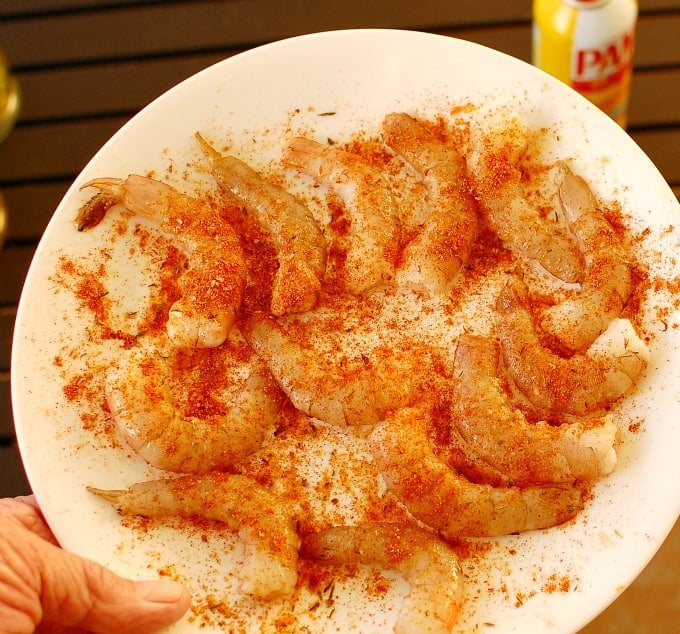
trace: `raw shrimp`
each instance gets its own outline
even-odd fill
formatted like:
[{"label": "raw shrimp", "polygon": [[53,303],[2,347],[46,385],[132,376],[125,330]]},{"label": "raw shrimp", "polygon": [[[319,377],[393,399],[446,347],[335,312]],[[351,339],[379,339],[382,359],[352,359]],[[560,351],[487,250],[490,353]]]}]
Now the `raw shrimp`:
[{"label": "raw shrimp", "polygon": [[153,518],[180,517],[197,517],[223,523],[229,531],[237,533],[244,547],[245,555],[243,564],[239,569],[243,592],[259,599],[269,600],[291,595],[297,581],[297,568],[300,540],[296,531],[294,516],[281,498],[247,477],[214,472],[199,476],[195,475],[137,483],[125,490],[104,490],[88,487],[90,491],[112,503],[123,514]]},{"label": "raw shrimp", "polygon": [[395,634],[450,634],[463,601],[463,578],[458,559],[454,552],[432,533],[418,527],[400,524],[376,523],[368,523],[355,526],[335,527],[302,537],[301,556],[335,565],[377,565],[400,572],[410,584],[410,589],[399,612],[394,628]]},{"label": "raw shrimp", "polygon": [[397,271],[397,284],[405,286],[423,287],[432,293],[440,292],[452,279],[467,259],[477,233],[477,206],[469,190],[465,158],[461,148],[445,143],[412,117],[403,113],[393,113],[383,120],[382,131],[385,143],[421,173],[429,192],[430,213],[416,236],[404,249],[403,260]]},{"label": "raw shrimp", "polygon": [[584,265],[583,258],[576,242],[567,229],[552,220],[541,216],[538,210],[531,206],[522,191],[519,163],[527,148],[527,123],[515,113],[505,112],[471,126],[468,159],[468,168],[480,207],[492,229],[512,252],[524,257],[537,260],[547,271],[566,282],[576,282],[582,277]]},{"label": "raw shrimp", "polygon": [[476,456],[496,468],[516,485],[543,483],[569,482],[579,479],[594,479],[612,472],[616,464],[615,442],[617,429],[609,415],[599,419],[582,419],[556,426],[543,422],[529,423],[521,411],[513,407],[497,375],[499,371],[499,352],[495,340],[463,334],[459,339],[455,354],[453,383],[451,395],[451,424],[456,427]]},{"label": "raw shrimp", "polygon": [[573,351],[583,351],[605,330],[611,321],[619,316],[632,290],[631,273],[628,254],[621,241],[598,207],[591,190],[583,179],[572,172],[566,164],[561,162],[557,165],[560,182],[558,190],[560,201],[570,227],[578,240],[586,260],[585,275],[577,294],[547,309],[542,316],[541,325],[544,331],[557,337],[561,343]]},{"label": "raw shrimp", "polygon": [[266,180],[247,164],[233,156],[223,156],[209,145],[201,135],[196,134],[199,144],[211,163],[213,174],[219,186],[235,195],[245,207],[247,212],[253,214],[265,231],[271,235],[276,250],[279,267],[275,275],[272,289],[271,312],[276,315],[303,312],[313,308],[317,301],[326,269],[326,241],[318,225],[303,203],[285,190]]},{"label": "raw shrimp", "polygon": [[578,353],[569,358],[562,357],[543,346],[535,327],[529,304],[526,284],[513,275],[499,295],[496,304],[496,330],[508,372],[527,399],[541,410],[579,415],[585,415],[605,408],[631,390],[639,380],[649,361],[649,351],[645,343],[640,339],[629,321],[619,318],[612,321],[607,328],[583,354]]},{"label": "raw shrimp", "polygon": [[369,425],[378,422],[389,409],[406,406],[413,397],[417,389],[429,377],[433,362],[429,347],[413,345],[403,350],[393,349],[383,350],[377,363],[363,360],[357,370],[346,370],[340,365],[292,340],[274,320],[256,318],[251,321],[250,340],[260,357],[265,360],[278,383],[297,409],[310,416],[335,425]]},{"label": "raw shrimp", "polygon": [[582,507],[581,492],[571,484],[529,486],[525,487],[494,487],[487,484],[473,483],[437,457],[428,438],[428,428],[431,418],[430,407],[424,406],[398,409],[375,427],[369,438],[370,445],[379,468],[389,488],[406,506],[415,518],[437,530],[449,541],[464,536],[496,536],[553,526],[571,519]]},{"label": "raw shrimp", "polygon": [[101,190],[80,209],[77,219],[79,231],[98,225],[111,207],[121,204],[132,213],[151,219],[184,252],[188,260],[188,268],[179,279],[181,297],[171,306],[166,327],[169,336],[174,345],[188,347],[215,347],[223,342],[235,320],[244,292],[246,277],[246,265],[238,237],[234,230],[208,203],[182,193],[162,182],[138,175],[130,175],[127,179],[101,178],[86,183],[82,188],[93,187]]},{"label": "raw shrimp", "polygon": [[[274,428],[283,396],[265,365],[256,358],[248,365],[232,368],[223,356],[230,352],[220,350],[195,351],[190,354],[165,358],[142,349],[133,349],[119,364],[108,371],[105,382],[105,396],[112,416],[120,432],[132,449],[145,460],[157,468],[178,472],[196,473],[230,468],[260,448],[268,432]],[[236,376],[233,403],[223,403],[212,391],[223,388],[223,374],[230,370],[237,375],[240,370],[247,372],[245,377]],[[189,391],[184,399],[179,398],[175,372],[180,374],[180,380],[187,384],[193,373],[199,375],[198,389],[206,394]],[[198,411],[184,414],[178,400],[185,400]]]},{"label": "raw shrimp", "polygon": [[394,281],[396,259],[398,255],[400,232],[398,209],[387,180],[383,174],[360,156],[331,145],[325,145],[306,138],[294,138],[289,143],[283,155],[284,165],[298,169],[326,186],[343,201],[350,223],[347,237],[348,245],[344,267],[345,284],[350,293],[357,294]]},{"label": "raw shrimp", "polygon": [[445,398],[440,398],[441,401],[433,411],[428,431],[428,435],[435,455],[461,476],[473,482],[480,482],[494,486],[509,486],[511,482],[509,477],[476,453],[472,446],[468,443],[459,430],[457,425],[451,424],[451,403]]}]

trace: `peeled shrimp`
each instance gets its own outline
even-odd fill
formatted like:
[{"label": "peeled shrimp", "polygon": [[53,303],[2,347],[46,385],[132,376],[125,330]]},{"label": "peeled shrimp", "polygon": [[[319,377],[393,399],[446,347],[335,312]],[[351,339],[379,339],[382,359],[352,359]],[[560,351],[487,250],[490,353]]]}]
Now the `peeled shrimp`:
[{"label": "peeled shrimp", "polygon": [[395,113],[387,116],[382,123],[382,131],[385,143],[421,173],[429,192],[430,212],[415,238],[404,249],[403,262],[399,267],[396,278],[399,285],[423,287],[432,293],[440,292],[452,279],[467,259],[477,233],[477,213],[476,204],[469,190],[465,158],[462,151],[452,145],[447,145],[411,116],[403,113]]},{"label": "peeled shrimp", "polygon": [[475,189],[478,202],[491,228],[512,252],[524,257],[537,260],[547,271],[566,282],[576,282],[581,278],[584,266],[583,257],[574,239],[566,229],[551,219],[542,217],[529,203],[522,191],[520,170],[518,164],[527,149],[527,123],[515,113],[495,114],[490,121],[484,120],[471,127],[468,160],[469,173]]},{"label": "peeled shrimp", "polygon": [[616,464],[615,442],[617,429],[610,416],[599,419],[584,419],[556,426],[543,422],[529,423],[521,412],[512,406],[497,375],[499,371],[499,350],[494,340],[464,334],[459,338],[454,361],[454,380],[451,396],[451,424],[456,427],[476,456],[496,468],[516,485],[543,483],[569,482],[579,479],[594,479],[612,472]]},{"label": "peeled shrimp", "polygon": [[632,290],[631,272],[626,251],[621,241],[598,207],[595,199],[586,182],[572,172],[566,164],[559,163],[559,198],[570,228],[577,238],[586,259],[585,277],[577,294],[547,309],[542,316],[541,326],[546,332],[555,336],[572,351],[583,351],[604,331],[612,320],[619,316]]},{"label": "peeled shrimp", "polygon": [[299,200],[285,190],[266,180],[247,164],[233,156],[223,156],[209,145],[198,133],[197,138],[202,149],[210,161],[214,177],[221,187],[233,193],[245,206],[246,210],[254,215],[260,224],[271,236],[276,249],[279,266],[273,282],[271,309],[274,315],[303,312],[313,308],[319,296],[326,266],[326,242],[316,222],[307,209]]},{"label": "peeled shrimp", "polygon": [[541,410],[579,415],[585,415],[605,408],[631,390],[639,380],[649,361],[649,351],[645,343],[640,339],[629,321],[619,318],[612,321],[607,328],[583,354],[575,354],[569,358],[561,357],[542,345],[535,328],[524,283],[516,277],[511,277],[496,301],[496,330],[508,372],[528,400]]},{"label": "peeled shrimp", "polygon": [[265,360],[278,383],[297,409],[310,416],[335,425],[365,425],[377,423],[389,409],[406,406],[413,397],[417,388],[427,379],[433,363],[428,349],[423,346],[409,348],[405,350],[390,349],[375,364],[370,364],[353,371],[345,371],[339,364],[335,364],[291,339],[275,321],[264,319],[253,319],[251,324],[250,341],[261,358]]},{"label": "peeled shrimp", "polygon": [[232,227],[207,203],[184,194],[162,182],[142,176],[130,175],[127,179],[101,178],[86,183],[82,188],[93,187],[101,190],[80,209],[77,219],[79,231],[98,225],[111,207],[120,204],[134,214],[146,217],[158,225],[188,257],[188,268],[178,281],[182,297],[171,306],[166,328],[173,345],[187,347],[216,347],[224,341],[236,318],[236,312],[241,304],[246,278],[246,265],[238,237]]},{"label": "peeled shrimp", "polygon": [[198,517],[223,523],[230,532],[237,532],[245,551],[244,563],[238,572],[242,580],[242,591],[259,599],[269,600],[291,595],[297,580],[297,566],[300,541],[296,531],[294,518],[283,500],[254,481],[243,476],[213,472],[199,476],[195,475],[137,483],[125,490],[102,490],[90,487],[90,491],[112,503],[123,514],[159,518],[174,516]]},{"label": "peeled shrimp", "polygon": [[448,540],[466,536],[495,536],[548,527],[562,523],[574,517],[582,506],[580,490],[569,484],[519,487],[494,487],[490,485],[471,482],[436,456],[428,437],[428,428],[431,416],[428,406],[403,408],[389,414],[372,432],[368,440],[377,464],[389,488],[417,519],[437,530]]},{"label": "peeled shrimp", "polygon": [[301,552],[302,556],[330,564],[376,564],[402,573],[410,585],[410,590],[399,612],[394,628],[395,634],[450,634],[463,600],[463,578],[458,559],[454,552],[438,538],[426,530],[408,525],[377,523],[368,523],[355,526],[335,527],[305,536],[302,541]]},{"label": "peeled shrimp", "polygon": [[[232,467],[260,448],[268,432],[273,429],[281,403],[281,394],[266,366],[255,360],[246,377],[239,381],[240,387],[231,404],[215,403],[216,411],[199,415],[184,415],[178,403],[173,380],[173,364],[176,360],[134,348],[122,362],[108,371],[105,382],[105,397],[115,423],[128,444],[138,455],[155,467],[174,472],[198,473]],[[206,371],[211,372],[218,361],[208,359]],[[211,393],[207,396],[191,395],[187,399],[215,398]],[[184,368],[184,374],[190,374],[191,368]]]},{"label": "peeled shrimp", "polygon": [[380,172],[359,156],[334,146],[326,145],[304,138],[294,138],[289,142],[282,159],[284,165],[295,168],[329,187],[343,202],[350,221],[347,252],[344,267],[347,291],[357,294],[394,281],[396,259],[398,254],[400,227],[397,207],[386,178]]}]

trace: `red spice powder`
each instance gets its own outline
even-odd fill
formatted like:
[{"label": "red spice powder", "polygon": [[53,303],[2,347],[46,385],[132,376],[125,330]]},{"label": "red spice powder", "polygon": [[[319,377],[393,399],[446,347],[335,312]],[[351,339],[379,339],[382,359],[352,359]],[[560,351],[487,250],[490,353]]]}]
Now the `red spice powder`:
[{"label": "red spice powder", "polygon": [[215,202],[219,207],[221,218],[232,226],[239,238],[239,243],[245,258],[248,275],[246,286],[242,300],[241,313],[245,315],[260,312],[269,314],[270,310],[273,281],[278,268],[278,262],[276,252],[270,235],[261,227],[256,218],[250,215],[238,204],[228,198]]},{"label": "red spice powder", "polygon": [[187,263],[187,258],[179,249],[170,246],[166,256],[160,264],[159,273],[159,286],[156,290],[156,294],[152,298],[148,313],[149,317],[146,323],[140,323],[141,332],[159,333],[164,329],[167,322],[169,309],[181,296],[178,280],[185,270]]},{"label": "red spice powder", "polygon": [[[279,266],[271,237],[237,204],[227,196],[206,201],[200,213],[188,208],[179,208],[167,222],[172,231],[211,237],[216,247],[227,251],[236,245],[242,252],[249,272],[245,289],[230,281],[238,277],[232,262],[218,261],[211,271],[190,270],[186,256],[176,247],[170,247],[159,264],[160,281],[144,331],[158,334],[166,325],[168,308],[183,295],[190,295],[199,307],[222,306],[243,296],[237,325],[242,327],[253,313],[270,313],[272,283]],[[248,344],[227,342],[218,349],[178,351],[171,362],[171,378],[178,388],[177,405],[183,415],[209,419],[224,415],[229,408],[214,395],[228,386],[234,363],[245,362],[254,353]],[[344,272],[351,221],[339,201],[330,198],[327,202],[331,214],[329,264],[323,291],[323,307],[338,307],[338,313],[318,326],[317,336],[334,333],[346,323],[342,309],[346,288]],[[495,235],[483,224],[459,279],[449,292],[451,315],[459,308],[461,301],[494,269],[514,266],[514,260]],[[77,279],[76,296],[101,326],[100,337],[120,339],[123,346],[134,346],[136,339],[116,333],[106,326],[110,308],[107,291],[101,281],[105,271],[103,265],[96,271],[83,271],[72,261],[64,257],[60,263],[61,272]],[[334,582],[357,574],[356,566],[331,567],[304,560],[300,562],[298,586],[319,594],[319,604],[332,610]],[[310,419],[300,414],[288,399],[284,399],[277,435],[299,443],[318,431]],[[633,318],[641,312],[647,291],[663,287],[680,297],[680,280],[650,282],[647,270],[640,266],[633,268],[634,292],[625,310]],[[391,347],[377,348],[373,356],[359,354],[335,360],[329,368],[341,370],[346,380],[369,374],[384,356],[395,353]],[[423,390],[433,401],[432,445],[447,446],[451,440],[449,405],[444,394],[438,394],[428,386]],[[487,161],[494,178],[482,196],[487,197],[518,176],[517,168],[510,159],[510,139],[506,147]],[[370,499],[365,517],[371,521],[413,522],[411,516],[393,496]],[[394,157],[375,139],[357,139],[345,147],[380,169],[395,170]],[[264,453],[241,470],[264,486],[288,476]],[[195,618],[213,619],[226,627],[238,617],[218,598],[209,595],[194,607]],[[90,393],[92,375],[84,374],[69,378],[63,390],[69,402],[90,399],[101,408],[101,392]],[[420,499],[437,489],[438,483],[415,465],[405,485],[407,499]],[[465,143],[468,131],[465,125],[453,125],[442,117],[426,124],[436,137],[450,144]],[[303,512],[298,529],[304,534],[324,527],[306,514],[303,490],[309,482],[286,483],[291,486],[281,497],[300,504]],[[459,557],[469,560],[482,559],[497,546],[491,541],[459,541],[451,544]],[[161,370],[152,356],[142,363],[148,398],[161,402],[168,387],[152,380]],[[371,298],[352,298],[353,308],[360,321],[371,321],[377,309]],[[410,554],[396,531],[388,547],[388,560],[397,563]],[[545,592],[568,592],[573,586],[568,576],[552,575],[542,587]],[[310,342],[308,326],[302,321],[286,325],[290,338],[303,345]],[[618,236],[625,235],[626,223],[620,209],[613,205],[605,212]],[[377,596],[386,594],[391,582],[376,570],[367,590]],[[556,374],[547,388],[559,399],[569,376]],[[445,250],[460,249],[464,230],[447,235]],[[212,522],[195,519],[186,521],[184,525],[200,531],[215,528]],[[140,250],[148,250],[152,239],[144,230],[135,229]],[[294,615],[283,612],[277,624],[283,629],[296,625]],[[522,176],[524,183],[540,176],[544,168],[540,166]],[[551,300],[538,296],[530,302],[534,311]],[[516,606],[522,605],[534,592],[515,594]],[[452,501],[441,498],[434,501],[444,511]],[[82,424],[95,427],[96,419],[86,414]],[[332,489],[330,478],[318,486],[319,491]],[[403,350],[415,354],[416,348],[403,341]],[[642,422],[630,423],[630,432],[638,431]],[[483,480],[483,474],[473,475],[470,465],[469,478]],[[55,366],[63,365],[63,359],[55,356]],[[446,377],[448,369],[440,366],[439,373]],[[541,209],[544,216],[551,212],[547,205]],[[339,358],[340,347],[330,346]],[[584,499],[593,493],[584,488]],[[398,262],[399,249],[391,255]],[[279,547],[271,537],[271,548]],[[238,239],[232,243],[231,230]],[[508,593],[505,583],[501,591]]]},{"label": "red spice powder", "polygon": [[76,293],[77,298],[81,300],[84,305],[95,317],[100,324],[106,324],[108,320],[109,316],[110,305],[108,299],[108,291],[101,281],[103,271],[96,273],[81,273]]},{"label": "red spice powder", "polygon": [[86,373],[72,377],[70,381],[64,386],[63,391],[68,401],[72,402],[80,399],[88,394],[93,376],[91,373]]},{"label": "red spice powder", "polygon": [[572,581],[568,576],[562,575],[561,576],[553,573],[544,584],[542,588],[544,592],[551,594],[557,592],[567,593],[571,589]]}]

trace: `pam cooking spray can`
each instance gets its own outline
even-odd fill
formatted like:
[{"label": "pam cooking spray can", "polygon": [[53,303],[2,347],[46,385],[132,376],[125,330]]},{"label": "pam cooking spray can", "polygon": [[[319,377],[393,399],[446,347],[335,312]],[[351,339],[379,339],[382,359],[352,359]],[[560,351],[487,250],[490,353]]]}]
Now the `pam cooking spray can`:
[{"label": "pam cooking spray can", "polygon": [[622,126],[626,126],[633,62],[634,43],[638,9],[636,0],[533,0],[533,36],[532,59],[533,64],[561,80],[582,94],[608,114]]}]

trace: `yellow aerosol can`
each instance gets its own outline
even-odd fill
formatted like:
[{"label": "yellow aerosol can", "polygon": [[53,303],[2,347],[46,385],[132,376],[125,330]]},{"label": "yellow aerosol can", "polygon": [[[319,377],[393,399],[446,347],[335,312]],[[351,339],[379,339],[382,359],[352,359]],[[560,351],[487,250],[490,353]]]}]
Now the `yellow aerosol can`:
[{"label": "yellow aerosol can", "polygon": [[532,59],[533,64],[561,80],[579,92],[618,122],[622,127],[626,127],[633,66],[633,56],[638,9],[636,0],[533,0],[533,36]]}]

